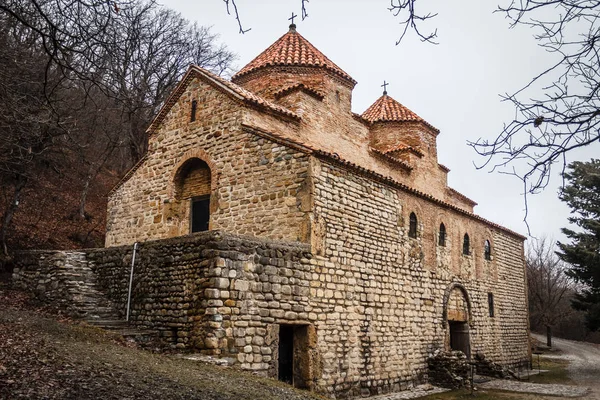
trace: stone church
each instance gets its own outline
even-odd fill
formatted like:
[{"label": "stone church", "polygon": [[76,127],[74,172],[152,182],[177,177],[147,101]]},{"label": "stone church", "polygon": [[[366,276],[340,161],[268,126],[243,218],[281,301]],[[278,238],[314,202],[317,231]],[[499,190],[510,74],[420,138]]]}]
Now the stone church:
[{"label": "stone church", "polygon": [[427,380],[427,357],[438,349],[458,349],[469,355],[482,352],[490,360],[511,368],[529,361],[527,301],[523,247],[524,237],[473,213],[476,203],[447,185],[448,168],[438,162],[436,141],[439,130],[385,93],[360,115],[351,111],[352,90],[357,82],[290,26],[289,31],[228,80],[192,65],[148,128],[149,151],[109,194],[106,248],[79,252],[79,260],[93,270],[99,288],[120,312],[125,313],[130,264],[135,264],[130,323],[155,330],[178,347],[223,358],[240,367],[337,398],[398,391]]}]

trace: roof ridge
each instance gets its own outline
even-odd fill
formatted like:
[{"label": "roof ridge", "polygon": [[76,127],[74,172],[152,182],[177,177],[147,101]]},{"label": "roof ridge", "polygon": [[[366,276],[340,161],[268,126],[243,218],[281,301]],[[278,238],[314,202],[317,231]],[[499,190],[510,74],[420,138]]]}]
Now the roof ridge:
[{"label": "roof ridge", "polygon": [[294,112],[280,105],[274,103],[256,94],[245,89],[240,86],[196,65],[191,65],[186,72],[183,77],[167,99],[147,129],[147,133],[153,133],[164,119],[172,107],[177,101],[187,86],[189,82],[196,74],[205,77],[210,81],[218,88],[235,96],[238,100],[254,106],[260,107],[270,111],[275,112],[289,118],[300,120],[300,116]]},{"label": "roof ridge", "polygon": [[326,56],[309,41],[294,29],[291,29],[283,35],[246,65],[237,72],[232,78],[233,81],[258,70],[268,67],[275,66],[301,66],[318,67],[323,68],[355,84],[357,83],[354,79]]}]

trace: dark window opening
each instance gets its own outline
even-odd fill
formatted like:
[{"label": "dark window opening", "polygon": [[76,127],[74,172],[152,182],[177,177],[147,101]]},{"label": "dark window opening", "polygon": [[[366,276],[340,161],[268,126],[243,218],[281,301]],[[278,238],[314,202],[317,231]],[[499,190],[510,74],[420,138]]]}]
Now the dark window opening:
[{"label": "dark window opening", "polygon": [[464,235],[463,246],[463,255],[469,255],[470,253],[470,239],[468,234],[466,234]]},{"label": "dark window opening", "polygon": [[446,246],[446,229],[444,224],[442,223],[441,223],[439,228],[439,232],[438,245],[441,246]]},{"label": "dark window opening", "polygon": [[205,231],[209,230],[210,208],[210,196],[203,196],[201,197],[193,198],[191,202],[191,233]]},{"label": "dark window opening", "polygon": [[484,244],[484,258],[487,260],[491,260],[491,245],[489,240],[486,240]]},{"label": "dark window opening", "polygon": [[192,122],[196,120],[197,100],[193,100],[191,104],[191,114],[190,121]]},{"label": "dark window opening", "polygon": [[488,299],[489,315],[490,317],[494,317],[494,297],[493,293],[488,293]]},{"label": "dark window opening", "polygon": [[413,238],[417,238],[417,218],[414,212],[413,211],[410,215],[409,220],[409,234],[408,232],[409,237]]}]

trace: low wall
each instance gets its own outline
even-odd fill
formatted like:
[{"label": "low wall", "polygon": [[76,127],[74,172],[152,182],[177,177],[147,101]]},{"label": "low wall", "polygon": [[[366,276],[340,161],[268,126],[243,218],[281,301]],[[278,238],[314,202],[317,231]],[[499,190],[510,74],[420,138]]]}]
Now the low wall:
[{"label": "low wall", "polygon": [[[209,354],[234,357],[243,368],[261,371],[270,376],[277,374],[272,355],[276,350],[277,332],[273,331],[273,322],[308,324],[310,264],[311,255],[307,244],[279,242],[233,235],[217,231],[210,231],[183,237],[140,243],[136,252],[130,313],[130,321],[134,326],[158,330],[163,338],[181,348],[193,348]],[[33,292],[42,301],[63,308],[78,307],[66,283],[75,263],[79,271],[90,270],[95,286],[112,304],[115,310],[125,318],[133,245],[89,250],[82,252],[23,252],[18,254],[12,280],[15,286]]]}]

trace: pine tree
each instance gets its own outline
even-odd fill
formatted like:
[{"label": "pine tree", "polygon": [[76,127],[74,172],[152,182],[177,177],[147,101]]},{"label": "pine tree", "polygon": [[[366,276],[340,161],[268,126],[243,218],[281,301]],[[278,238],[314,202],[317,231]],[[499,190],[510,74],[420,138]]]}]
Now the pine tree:
[{"label": "pine tree", "polygon": [[600,160],[593,159],[588,162],[574,162],[569,165],[568,170],[564,175],[568,182],[559,195],[560,199],[566,202],[571,209],[572,216],[568,220],[580,229],[574,230],[563,227],[562,232],[571,240],[571,244],[557,243],[560,249],[559,256],[572,267],[566,273],[581,284],[573,302],[573,308],[586,312],[586,326],[593,331],[600,330]]}]

